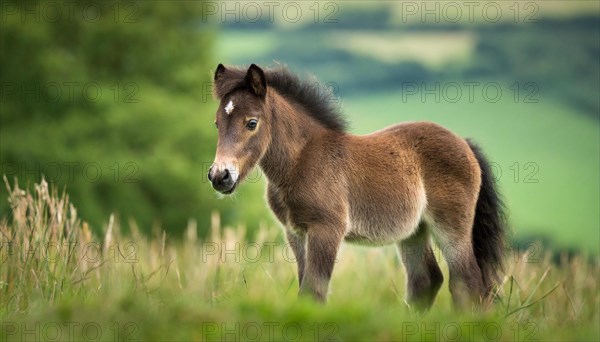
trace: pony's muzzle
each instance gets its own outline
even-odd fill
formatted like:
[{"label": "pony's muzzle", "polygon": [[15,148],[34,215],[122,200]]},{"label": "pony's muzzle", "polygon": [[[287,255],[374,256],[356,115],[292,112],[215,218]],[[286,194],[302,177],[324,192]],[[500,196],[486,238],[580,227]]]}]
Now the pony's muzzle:
[{"label": "pony's muzzle", "polygon": [[213,166],[209,170],[208,177],[209,181],[211,181],[213,188],[221,193],[228,194],[232,193],[236,185],[236,178],[234,174],[227,168],[222,169],[218,169]]}]

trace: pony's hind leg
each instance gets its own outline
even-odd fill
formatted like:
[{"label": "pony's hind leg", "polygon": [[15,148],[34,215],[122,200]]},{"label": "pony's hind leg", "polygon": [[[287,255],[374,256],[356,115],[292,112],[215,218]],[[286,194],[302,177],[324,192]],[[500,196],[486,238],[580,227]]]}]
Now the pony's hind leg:
[{"label": "pony's hind leg", "polygon": [[419,310],[426,310],[431,307],[443,281],[443,276],[431,248],[428,228],[426,222],[421,222],[415,234],[409,238],[397,244],[399,253],[406,272],[406,300],[409,305]]},{"label": "pony's hind leg", "polygon": [[459,309],[471,309],[476,307],[482,302],[485,292],[481,271],[475,259],[471,236],[471,230],[468,225],[462,226],[461,229],[442,229],[436,225],[433,234],[438,245],[448,265],[449,271],[449,287],[455,307]]}]

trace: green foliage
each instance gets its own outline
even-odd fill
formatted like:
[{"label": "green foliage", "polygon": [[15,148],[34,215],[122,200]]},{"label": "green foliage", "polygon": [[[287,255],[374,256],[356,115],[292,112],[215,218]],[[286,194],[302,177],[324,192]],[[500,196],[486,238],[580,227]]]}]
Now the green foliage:
[{"label": "green foliage", "polygon": [[[99,2],[53,2],[51,7],[46,2],[28,1],[24,2],[3,2],[3,21],[1,30],[2,106],[0,118],[0,160],[3,172],[11,179],[16,176],[23,183],[40,179],[42,174],[51,182],[67,188],[95,229],[100,229],[111,212],[121,214],[124,221],[133,216],[145,228],[155,222],[175,233],[184,228],[189,218],[206,221],[211,210],[216,207],[214,192],[206,181],[207,164],[212,161],[216,139],[212,119],[214,107],[210,92],[210,77],[213,66],[211,52],[214,32],[198,27],[203,3],[197,1],[180,3],[115,1]],[[2,214],[7,214],[6,202],[2,202]]]}]

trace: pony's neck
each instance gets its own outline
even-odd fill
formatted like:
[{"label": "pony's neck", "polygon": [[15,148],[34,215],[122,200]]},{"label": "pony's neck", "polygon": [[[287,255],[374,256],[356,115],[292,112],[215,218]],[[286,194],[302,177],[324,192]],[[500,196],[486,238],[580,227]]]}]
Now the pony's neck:
[{"label": "pony's neck", "polygon": [[267,150],[260,161],[260,166],[269,181],[274,184],[279,186],[283,186],[297,168],[297,164],[307,143],[317,137],[327,133],[329,130],[305,113],[299,108],[273,90],[269,89],[267,96],[267,109],[270,115],[271,141]]}]

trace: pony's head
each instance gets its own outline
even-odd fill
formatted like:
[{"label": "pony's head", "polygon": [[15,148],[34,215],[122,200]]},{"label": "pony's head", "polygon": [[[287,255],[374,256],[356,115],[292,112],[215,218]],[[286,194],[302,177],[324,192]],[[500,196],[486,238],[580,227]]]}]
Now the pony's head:
[{"label": "pony's head", "polygon": [[214,189],[224,194],[231,194],[247,174],[259,161],[267,149],[270,141],[270,127],[266,107],[267,84],[265,74],[262,69],[253,64],[245,72],[238,69],[228,69],[219,63],[214,75],[214,92],[220,103],[216,113],[215,124],[218,130],[218,140],[215,159],[208,173],[208,178],[211,182]]}]

